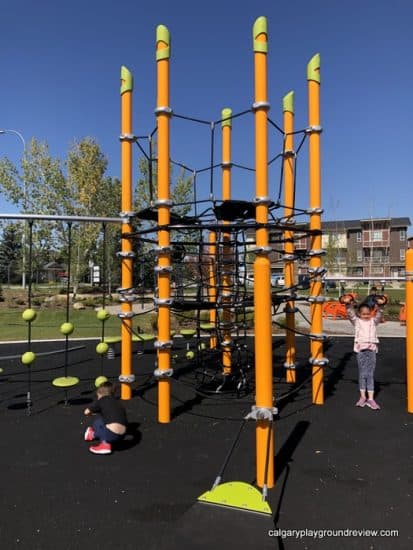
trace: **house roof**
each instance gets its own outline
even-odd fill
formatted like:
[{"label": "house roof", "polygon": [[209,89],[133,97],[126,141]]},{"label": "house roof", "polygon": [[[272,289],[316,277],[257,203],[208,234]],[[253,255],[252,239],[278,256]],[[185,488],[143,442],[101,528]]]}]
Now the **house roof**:
[{"label": "house roof", "polygon": [[353,229],[358,229],[362,227],[362,223],[376,221],[390,221],[390,227],[407,227],[411,225],[411,220],[407,217],[399,217],[397,218],[371,218],[355,220],[348,220],[326,221],[322,221],[322,229],[346,230]]}]

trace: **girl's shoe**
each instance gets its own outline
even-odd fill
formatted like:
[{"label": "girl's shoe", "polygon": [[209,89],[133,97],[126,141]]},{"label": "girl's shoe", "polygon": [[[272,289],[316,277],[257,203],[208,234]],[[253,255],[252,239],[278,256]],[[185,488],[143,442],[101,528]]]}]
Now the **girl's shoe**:
[{"label": "girl's shoe", "polygon": [[89,451],[95,454],[99,454],[103,455],[110,454],[112,451],[111,444],[103,441],[97,445],[89,447]]},{"label": "girl's shoe", "polygon": [[366,405],[370,408],[374,410],[380,410],[380,407],[374,399],[368,399],[366,403]]},{"label": "girl's shoe", "polygon": [[365,406],[367,402],[366,398],[362,397],[360,397],[360,398],[356,404],[357,407],[363,407]]},{"label": "girl's shoe", "polygon": [[95,435],[94,430],[92,427],[88,427],[85,432],[84,436],[84,440],[87,441],[92,441],[95,439]]}]

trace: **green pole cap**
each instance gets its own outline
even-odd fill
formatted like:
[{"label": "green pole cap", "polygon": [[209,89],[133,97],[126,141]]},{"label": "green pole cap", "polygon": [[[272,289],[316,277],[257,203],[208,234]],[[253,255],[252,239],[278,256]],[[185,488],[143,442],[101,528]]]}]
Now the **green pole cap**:
[{"label": "green pole cap", "polygon": [[307,80],[312,80],[318,83],[320,83],[320,54],[315,54],[312,58],[308,64],[307,69]]},{"label": "green pole cap", "polygon": [[290,91],[284,96],[283,101],[283,112],[289,112],[294,113],[294,91]]},{"label": "green pole cap", "polygon": [[221,113],[222,127],[227,126],[232,126],[232,110],[229,108],[224,108]]},{"label": "green pole cap", "polygon": [[262,16],[257,18],[253,26],[253,51],[256,52],[268,53],[268,45],[267,41],[258,41],[257,38],[260,34],[265,34],[267,39],[267,21],[266,17]]},{"label": "green pole cap", "polygon": [[131,91],[133,90],[133,77],[131,72],[124,66],[122,66],[121,69],[121,83],[120,92],[121,96],[124,92]]},{"label": "green pole cap", "polygon": [[170,33],[167,27],[163,25],[158,25],[156,29],[156,42],[157,46],[160,41],[161,41],[168,45],[164,48],[160,49],[156,48],[156,60],[158,61],[164,59],[170,59]]}]

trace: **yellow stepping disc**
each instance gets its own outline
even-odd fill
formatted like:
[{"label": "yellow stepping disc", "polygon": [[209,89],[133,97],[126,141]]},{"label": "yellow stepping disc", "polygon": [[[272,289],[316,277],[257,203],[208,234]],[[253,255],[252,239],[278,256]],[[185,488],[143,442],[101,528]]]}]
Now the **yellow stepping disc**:
[{"label": "yellow stepping disc", "polygon": [[201,329],[205,331],[209,331],[215,329],[215,325],[212,323],[201,323],[200,326]]},{"label": "yellow stepping disc", "polygon": [[189,338],[195,335],[196,334],[196,330],[192,329],[182,329],[180,332],[181,335]]},{"label": "yellow stepping disc", "polygon": [[210,490],[198,497],[198,501],[218,505],[231,507],[259,513],[272,514],[272,510],[266,501],[262,499],[262,494],[254,487],[244,482],[235,481],[221,484]]},{"label": "yellow stepping disc", "polygon": [[76,377],[67,376],[69,377],[61,377],[57,378],[52,381],[52,384],[57,387],[66,388],[74,386],[78,384],[80,380]]}]

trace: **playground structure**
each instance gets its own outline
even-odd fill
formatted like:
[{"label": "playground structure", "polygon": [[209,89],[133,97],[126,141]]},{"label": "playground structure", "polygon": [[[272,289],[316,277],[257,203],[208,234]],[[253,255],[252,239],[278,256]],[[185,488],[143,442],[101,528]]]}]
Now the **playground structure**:
[{"label": "playground structure", "polygon": [[[157,104],[156,108],[158,149],[157,160],[157,197],[148,213],[131,213],[132,201],[132,143],[137,140],[132,131],[132,98],[133,82],[131,73],[123,66],[121,73],[122,134],[122,253],[122,292],[126,293],[132,286],[133,238],[141,238],[151,233],[156,234],[157,274],[157,295],[154,301],[158,309],[157,364],[154,375],[158,380],[158,419],[162,424],[170,421],[170,408],[171,349],[173,345],[170,326],[171,309],[210,310],[211,346],[221,344],[223,375],[228,376],[232,371],[231,359],[233,322],[232,317],[237,306],[238,285],[236,267],[239,260],[234,232],[249,229],[255,233],[254,246],[253,279],[254,333],[260,337],[255,339],[255,377],[256,401],[248,417],[256,421],[257,484],[261,487],[272,487],[274,482],[273,465],[269,457],[274,455],[273,417],[276,412],[272,387],[272,329],[271,254],[270,228],[275,227],[284,233],[283,244],[288,243],[284,249],[286,287],[284,295],[276,294],[276,303],[287,303],[288,350],[285,364],[289,382],[295,382],[294,318],[296,297],[293,268],[295,259],[294,236],[296,208],[294,202],[294,173],[296,153],[293,149],[293,93],[286,96],[283,101],[284,121],[284,143],[282,155],[285,183],[284,205],[270,197],[268,177],[269,154],[268,149],[269,104],[267,94],[267,24],[265,18],[260,18],[254,23],[253,40],[255,72],[255,95],[252,110],[255,122],[255,198],[251,201],[233,201],[231,195],[231,134],[233,115],[230,109],[222,110],[222,200],[219,204],[210,188],[210,208],[215,216],[207,218],[201,215],[177,219],[172,210],[170,183],[170,120],[175,116],[170,106],[169,82],[170,62],[170,38],[168,29],[162,25],[157,28],[156,45],[157,77]],[[317,54],[310,62],[307,71],[309,102],[309,126],[302,132],[309,142],[310,208],[304,211],[310,218],[311,249],[309,253],[311,280],[310,296],[311,310],[311,363],[313,367],[313,402],[323,404],[323,367],[329,361],[323,356],[322,307],[323,302],[321,278],[323,274],[321,240],[320,110],[319,106],[320,58]],[[196,300],[178,299],[171,292],[172,257],[174,242],[170,239],[173,231],[199,233],[198,253],[201,275],[198,281],[200,287]],[[121,368],[122,398],[129,399],[131,395],[130,383],[133,379],[130,348],[133,297],[122,304],[122,364]],[[150,228],[132,233],[132,218],[147,218],[156,223]],[[282,206],[285,210],[278,219],[275,214]],[[209,275],[202,278],[203,266]],[[218,310],[222,310],[222,319],[218,320]],[[207,240],[202,237],[204,231],[209,233]]]},{"label": "playground structure", "polygon": [[[158,83],[156,113],[157,121],[157,159],[150,158],[157,166],[157,194],[149,208],[142,212],[133,212],[132,187],[133,145],[139,141],[132,130],[132,74],[123,66],[121,72],[121,103],[122,201],[120,217],[93,221],[121,224],[121,286],[118,290],[121,296],[121,370],[119,378],[122,399],[131,400],[134,381],[132,355],[134,304],[138,299],[133,278],[133,266],[138,242],[152,245],[156,258],[157,293],[154,300],[158,313],[156,341],[157,359],[154,376],[158,384],[158,422],[170,423],[173,337],[171,327],[171,313],[196,312],[198,338],[195,353],[202,365],[216,359],[223,384],[235,372],[234,350],[239,350],[239,318],[248,306],[254,309],[254,343],[255,403],[247,417],[256,421],[256,482],[263,490],[274,486],[274,417],[277,413],[273,391],[272,334],[274,312],[283,304],[286,321],[286,353],[284,366],[287,381],[292,384],[296,381],[295,323],[296,305],[300,299],[310,302],[310,363],[312,367],[313,404],[323,405],[323,369],[329,362],[324,356],[322,313],[325,298],[322,294],[322,278],[325,272],[322,266],[321,230],[320,105],[320,57],[313,56],[307,68],[308,95],[309,101],[308,127],[298,132],[294,129],[294,104],[292,91],[283,98],[283,146],[281,156],[284,199],[271,197],[268,179],[269,154],[268,150],[269,104],[267,94],[267,25],[264,17],[254,23],[253,42],[255,74],[255,93],[252,109],[255,125],[255,197],[250,201],[233,200],[231,192],[232,159],[231,154],[232,122],[236,116],[227,108],[222,110],[220,122],[222,131],[222,193],[219,201],[213,192],[203,204],[204,212],[181,217],[174,213],[170,187],[170,121],[175,116],[170,106],[169,88],[170,36],[165,26],[158,26],[156,38],[156,56]],[[308,233],[311,237],[310,264],[310,292],[308,297],[298,297],[294,269],[298,256],[294,246],[297,229],[295,217],[309,215]],[[309,142],[309,177],[310,203],[308,209],[298,209],[295,204],[295,165],[297,154],[305,139]],[[176,274],[186,255],[174,261],[174,255],[182,244],[189,250],[197,267],[195,296],[187,292],[183,283]],[[283,253],[285,286],[274,292],[271,287],[271,254],[276,244]],[[413,250],[406,253],[406,305],[413,303]],[[413,362],[408,343],[413,341],[412,324],[406,323],[408,389],[413,385]],[[253,286],[246,284],[248,254],[253,254]],[[209,335],[209,348],[198,350],[199,336],[201,329]],[[294,150],[293,136],[302,133],[302,143]],[[134,220],[144,220],[148,224],[142,229],[135,229]],[[408,390],[408,410],[413,413],[413,394]],[[283,234],[275,243],[271,235],[272,228]],[[66,338],[66,350],[71,327],[66,326],[62,331]],[[202,323],[201,312],[207,312],[207,322]],[[195,209],[203,202],[196,199],[193,204]],[[30,352],[30,324],[34,319],[28,319]],[[246,241],[246,232],[254,238]],[[27,215],[28,220],[41,217]]]}]

